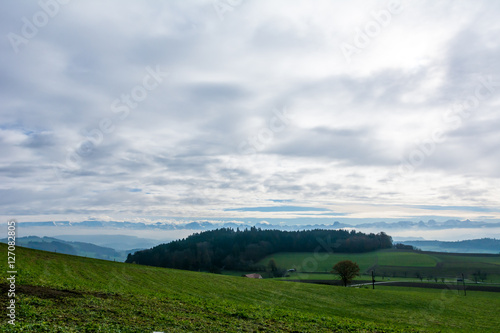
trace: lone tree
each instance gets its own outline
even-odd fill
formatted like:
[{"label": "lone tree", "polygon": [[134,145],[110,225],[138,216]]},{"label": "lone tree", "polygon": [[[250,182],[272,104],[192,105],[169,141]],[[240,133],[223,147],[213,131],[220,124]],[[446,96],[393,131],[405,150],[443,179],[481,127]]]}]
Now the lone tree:
[{"label": "lone tree", "polygon": [[359,267],[356,263],[349,260],[339,261],[333,268],[332,273],[337,274],[340,278],[342,281],[344,286],[347,286],[355,277],[359,275],[360,268]]},{"label": "lone tree", "polygon": [[269,273],[270,277],[276,277],[280,276],[279,271],[279,270],[276,263],[274,259],[270,259],[267,266]]},{"label": "lone tree", "polygon": [[273,272],[273,273],[277,271],[278,269],[277,265],[274,259],[270,259],[268,263],[268,267],[269,271]]}]

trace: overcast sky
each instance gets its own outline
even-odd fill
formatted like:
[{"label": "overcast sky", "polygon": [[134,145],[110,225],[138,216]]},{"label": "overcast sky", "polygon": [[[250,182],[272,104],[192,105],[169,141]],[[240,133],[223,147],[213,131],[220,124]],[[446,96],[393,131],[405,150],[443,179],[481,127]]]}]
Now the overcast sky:
[{"label": "overcast sky", "polygon": [[183,1],[28,1],[4,0],[0,5],[0,28],[3,37],[0,48],[0,216],[25,221],[104,219],[158,221],[178,218],[281,219],[287,223],[324,221],[419,220],[452,218],[491,221],[500,221],[500,20],[500,1],[420,1],[416,2],[358,1],[263,1],[251,0]]}]

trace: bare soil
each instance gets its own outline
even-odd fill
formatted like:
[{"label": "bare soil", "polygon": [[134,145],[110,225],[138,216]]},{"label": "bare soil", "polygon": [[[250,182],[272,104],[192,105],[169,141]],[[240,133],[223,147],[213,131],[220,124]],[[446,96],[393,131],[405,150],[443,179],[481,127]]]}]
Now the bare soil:
[{"label": "bare soil", "polygon": [[[16,285],[15,294],[22,294],[34,296],[44,299],[59,299],[71,297],[83,297],[86,295],[90,295],[101,298],[117,297],[119,295],[113,294],[104,293],[96,292],[81,292],[73,290],[63,289],[56,289],[48,287],[28,285]],[[0,291],[2,295],[7,295],[10,289],[9,284],[4,283],[0,283]]]}]

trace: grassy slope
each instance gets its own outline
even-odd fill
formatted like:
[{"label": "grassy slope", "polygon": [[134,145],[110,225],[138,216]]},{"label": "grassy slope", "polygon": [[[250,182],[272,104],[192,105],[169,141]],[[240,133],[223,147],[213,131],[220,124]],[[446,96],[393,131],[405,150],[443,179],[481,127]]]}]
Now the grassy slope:
[{"label": "grassy slope", "polygon": [[[16,329],[12,331],[4,319],[0,326],[0,331],[51,332],[147,332],[157,331],[172,332],[199,331],[207,332],[246,331],[321,332],[342,331],[347,332],[434,331],[496,331],[500,324],[497,310],[500,306],[500,299],[488,293],[472,292],[465,299],[451,292],[412,290],[377,290],[334,287],[267,280],[259,280],[134,265],[71,256],[21,248],[16,249],[18,275],[17,288],[17,311],[18,321]],[[6,293],[2,290],[2,308],[5,309]],[[1,278],[5,281],[6,269],[2,269]],[[6,246],[2,244],[0,248],[6,254]]]},{"label": "grassy slope", "polygon": [[380,276],[384,271],[386,276],[392,276],[392,272],[396,272],[398,276],[403,276],[404,272],[409,277],[415,278],[415,273],[420,272],[423,276],[456,277],[457,273],[464,272],[469,273],[479,269],[483,271],[489,272],[488,282],[500,282],[500,255],[496,256],[472,256],[441,253],[424,253],[403,251],[387,250],[358,254],[344,254],[340,253],[328,254],[320,253],[315,255],[314,253],[278,253],[267,257],[260,261],[259,264],[266,265],[272,257],[275,260],[278,266],[285,268],[295,268],[300,272],[330,272],[334,264],[342,260],[350,260],[358,263],[362,273],[375,266],[375,270]]},{"label": "grassy slope", "polygon": [[[16,245],[25,247],[53,252],[69,254],[74,254],[79,256],[124,262],[129,251],[120,251],[112,248],[96,245],[91,243],[70,241],[66,241],[61,239],[50,237],[45,237],[30,236],[26,237],[16,238]],[[7,238],[5,238],[0,240],[3,243],[7,243]]]},{"label": "grassy slope", "polygon": [[360,266],[361,272],[371,267],[374,261],[373,253],[359,254],[329,254],[327,255],[322,253],[316,256],[311,253],[293,253],[283,252],[281,253],[276,253],[261,260],[258,264],[267,266],[270,259],[274,259],[279,267],[290,269],[294,268],[300,272],[330,272],[335,263],[342,260],[351,260],[356,262]]}]

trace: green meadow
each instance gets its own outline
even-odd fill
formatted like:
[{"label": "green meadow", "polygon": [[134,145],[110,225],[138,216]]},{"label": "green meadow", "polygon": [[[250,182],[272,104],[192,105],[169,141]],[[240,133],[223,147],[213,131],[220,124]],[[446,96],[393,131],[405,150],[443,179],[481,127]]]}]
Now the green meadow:
[{"label": "green meadow", "polygon": [[[266,266],[270,260],[274,259],[278,267],[285,269],[296,269],[298,273],[291,274],[290,278],[319,279],[330,279],[334,277],[327,275],[338,261],[351,260],[359,265],[361,273],[366,275],[359,278],[364,279],[374,271],[377,277],[405,279],[415,279],[420,276],[424,279],[444,278],[449,279],[455,279],[463,273],[471,283],[475,272],[480,271],[486,274],[484,281],[478,282],[500,283],[500,255],[478,254],[460,254],[432,252],[409,251],[388,249],[373,252],[357,254],[349,253],[277,253],[269,256],[260,261],[260,265]],[[299,274],[305,272],[309,274]]]},{"label": "green meadow", "polygon": [[[497,332],[500,325],[498,293],[470,292],[466,297],[459,295],[455,291],[381,287],[374,290],[366,288],[349,288],[289,282],[272,279],[255,279],[127,264],[20,248],[16,248],[17,279],[16,284],[16,327],[11,327],[5,315],[0,327],[3,332],[244,332]],[[2,283],[2,310],[7,306],[7,285]],[[7,280],[6,266],[1,272],[3,282]],[[7,252],[6,245],[0,244],[3,253]]]}]

